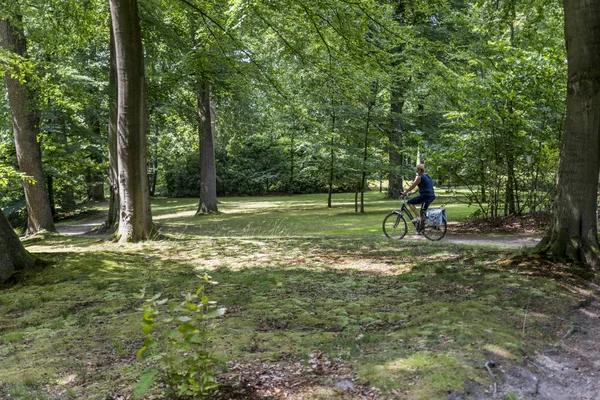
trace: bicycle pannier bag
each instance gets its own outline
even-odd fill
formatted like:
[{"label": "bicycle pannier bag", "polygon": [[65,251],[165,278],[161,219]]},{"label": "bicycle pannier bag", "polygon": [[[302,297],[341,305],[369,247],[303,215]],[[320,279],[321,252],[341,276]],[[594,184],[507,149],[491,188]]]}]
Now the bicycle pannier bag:
[{"label": "bicycle pannier bag", "polygon": [[446,218],[445,208],[439,208],[437,209],[432,209],[427,211],[427,225],[430,226],[441,226]]}]

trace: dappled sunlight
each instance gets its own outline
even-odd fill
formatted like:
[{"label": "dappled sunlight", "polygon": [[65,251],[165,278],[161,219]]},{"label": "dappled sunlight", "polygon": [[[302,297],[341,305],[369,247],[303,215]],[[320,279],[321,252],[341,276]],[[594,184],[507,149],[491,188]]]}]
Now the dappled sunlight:
[{"label": "dappled sunlight", "polygon": [[[321,209],[286,210],[289,199],[270,201],[262,199],[241,212],[247,205],[243,198],[233,207],[223,204],[223,213],[194,217],[196,201],[160,199],[161,211],[155,218],[159,232],[157,240],[131,244],[114,243],[101,236],[86,235],[74,237],[49,234],[24,240],[26,248],[49,265],[24,274],[18,284],[0,293],[0,340],[7,349],[0,361],[0,379],[18,375],[18,368],[28,371],[43,370],[55,381],[77,374],[76,380],[66,385],[81,387],[83,377],[61,360],[85,352],[92,363],[131,381],[131,365],[144,341],[140,332],[140,292],[180,301],[183,293],[196,291],[205,272],[218,282],[207,294],[227,311],[215,323],[215,350],[241,367],[270,360],[275,372],[285,374],[285,368],[303,362],[309,374],[314,353],[336,366],[344,364],[355,385],[364,381],[386,393],[407,393],[416,398],[438,398],[461,388],[466,379],[489,385],[489,374],[475,363],[494,357],[504,358],[527,351],[532,343],[548,343],[558,331],[564,333],[564,321],[553,316],[567,313],[590,292],[573,285],[557,285],[542,274],[544,267],[501,249],[487,249],[445,242],[431,242],[415,236],[396,241],[386,239],[381,232],[382,213],[354,214],[351,208]],[[53,357],[39,359],[39,353],[52,349]],[[566,275],[568,270],[552,266]]]},{"label": "dappled sunlight", "polygon": [[[496,360],[502,358],[502,359],[517,360],[518,356],[504,347],[498,345],[488,344],[483,347],[486,351],[496,356]],[[512,344],[513,350],[518,350],[514,344]]]},{"label": "dappled sunlight", "polygon": [[164,214],[152,217],[154,221],[161,221],[165,220],[167,221],[174,218],[183,218],[187,219],[191,218],[195,216],[195,211],[178,211],[180,212]]}]

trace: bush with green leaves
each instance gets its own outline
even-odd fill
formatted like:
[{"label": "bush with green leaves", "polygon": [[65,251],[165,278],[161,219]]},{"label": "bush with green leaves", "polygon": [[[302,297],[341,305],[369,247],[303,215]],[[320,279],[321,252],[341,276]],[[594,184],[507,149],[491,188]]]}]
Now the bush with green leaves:
[{"label": "bush with green leaves", "polygon": [[153,386],[156,380],[167,386],[169,398],[203,398],[217,387],[215,372],[220,361],[211,355],[211,320],[224,314],[225,308],[220,308],[205,295],[205,289],[207,284],[217,284],[204,274],[202,285],[193,293],[185,293],[183,302],[173,303],[167,298],[162,298],[160,293],[147,300],[143,308],[143,332],[145,336],[144,345],[138,352],[137,357],[146,359],[148,366],[141,375],[135,391],[135,398],[143,397]]}]

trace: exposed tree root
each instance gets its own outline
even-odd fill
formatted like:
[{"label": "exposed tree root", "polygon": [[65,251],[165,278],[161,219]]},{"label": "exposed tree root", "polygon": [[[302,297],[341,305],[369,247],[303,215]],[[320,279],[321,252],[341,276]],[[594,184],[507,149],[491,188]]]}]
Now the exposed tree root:
[{"label": "exposed tree root", "polygon": [[558,258],[562,258],[577,263],[582,263],[590,267],[595,271],[599,269],[600,265],[600,247],[594,237],[590,238],[586,238],[579,236],[570,237],[567,228],[563,228],[557,231],[551,230],[536,247],[535,252]]}]

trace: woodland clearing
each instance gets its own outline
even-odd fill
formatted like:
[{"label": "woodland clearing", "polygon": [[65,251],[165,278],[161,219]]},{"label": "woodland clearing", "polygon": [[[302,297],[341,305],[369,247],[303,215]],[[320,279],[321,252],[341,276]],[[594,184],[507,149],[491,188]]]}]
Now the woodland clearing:
[{"label": "woodland clearing", "polygon": [[[496,244],[452,243],[452,236],[472,238],[539,238],[526,221],[484,234],[470,222],[455,223],[442,243],[416,240],[389,241],[382,236],[380,222],[391,204],[383,201],[365,216],[350,213],[347,205],[329,211],[312,197],[223,199],[220,214],[194,217],[195,199],[161,199],[152,205],[161,235],[156,241],[120,247],[96,232],[79,235],[40,235],[25,240],[26,248],[48,264],[20,275],[0,289],[0,397],[15,399],[129,399],[146,361],[135,357],[143,343],[139,291],[176,299],[198,287],[200,274],[208,273],[218,283],[206,295],[226,309],[225,315],[213,321],[212,353],[222,360],[215,371],[221,386],[213,398],[378,399],[595,399],[599,390],[600,356],[593,343],[600,333],[598,288],[590,273],[575,266],[540,258],[524,250]],[[74,234],[80,226],[102,219],[102,210],[93,211],[58,225]],[[157,385],[146,398],[165,398],[164,386]]]}]

